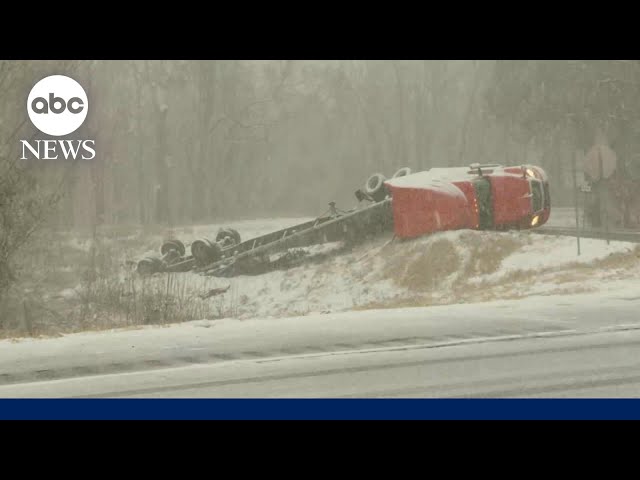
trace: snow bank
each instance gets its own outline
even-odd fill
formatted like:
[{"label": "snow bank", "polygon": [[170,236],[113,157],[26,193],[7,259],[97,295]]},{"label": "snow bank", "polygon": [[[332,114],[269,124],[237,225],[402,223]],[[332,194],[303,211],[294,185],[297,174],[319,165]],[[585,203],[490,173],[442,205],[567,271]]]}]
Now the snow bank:
[{"label": "snow bank", "polygon": [[631,253],[635,245],[631,243],[615,241],[607,245],[606,241],[597,239],[580,239],[581,252],[578,256],[576,238],[543,236],[541,241],[535,242],[529,245],[525,245],[517,252],[504,259],[500,269],[493,276],[502,276],[514,270],[529,270],[534,271],[547,268],[556,268],[571,263],[587,264],[606,257],[616,253]]},{"label": "snow bank", "polygon": [[[587,265],[615,254],[628,256],[628,268],[638,268],[639,262],[632,243],[582,239],[582,254],[577,256],[575,239],[519,232],[495,232],[460,230],[443,232],[408,241],[382,237],[346,252],[341,243],[318,245],[308,250],[311,257],[323,257],[321,261],[311,262],[285,270],[274,271],[260,275],[228,278],[204,277],[190,272],[174,274],[173,286],[196,302],[216,302],[222,315],[235,318],[278,317],[395,306],[413,306],[461,303],[566,291],[570,287],[582,292],[586,288],[597,288],[608,274],[620,274],[620,269],[601,271],[581,270],[579,279],[568,275],[579,265]],[[228,286],[229,290],[224,295],[202,300],[197,296],[211,289]],[[229,225],[244,234],[247,226],[253,226],[257,232],[271,225],[251,222]],[[159,274],[145,281],[166,284],[166,274]],[[216,228],[203,229],[196,233],[217,231]]]},{"label": "snow bank", "polygon": [[[167,290],[189,303],[205,302],[215,308],[202,310],[220,312],[217,316],[230,318],[279,317],[375,308],[423,306],[526,297],[530,295],[602,290],[613,281],[640,275],[640,265],[634,244],[591,239],[581,239],[582,254],[577,256],[575,239],[522,232],[497,232],[461,230],[441,232],[407,241],[384,236],[348,251],[340,242],[307,248],[311,261],[295,267],[254,276],[241,276],[230,278],[205,277],[192,272],[156,275],[142,279],[132,268],[120,270],[114,278],[126,288]],[[136,245],[128,245],[125,255],[135,261],[147,254],[157,255],[162,239],[172,236],[181,239],[188,248],[192,241],[201,237],[214,237],[220,227],[236,228],[244,239],[310,220],[305,218],[278,218],[182,227],[142,236]],[[77,296],[78,289],[60,285],[58,295],[70,300]],[[201,295],[215,288],[228,286],[229,290],[222,295],[201,299]],[[618,261],[595,267],[593,263],[619,257]]]}]

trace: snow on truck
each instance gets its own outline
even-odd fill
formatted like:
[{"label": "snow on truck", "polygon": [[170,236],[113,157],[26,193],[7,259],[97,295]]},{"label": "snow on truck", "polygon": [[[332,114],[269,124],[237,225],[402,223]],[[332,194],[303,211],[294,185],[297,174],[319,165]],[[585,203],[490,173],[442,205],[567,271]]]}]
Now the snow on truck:
[{"label": "snow on truck", "polygon": [[550,213],[550,199],[547,175],[541,168],[535,166],[505,167],[498,165],[481,165],[473,164],[468,168],[436,168],[384,182],[393,200],[394,233],[401,238],[411,238],[437,231],[463,229],[526,229],[542,225],[548,220]]},{"label": "snow on truck", "polygon": [[371,236],[392,231],[399,239],[409,239],[439,231],[463,229],[494,230],[529,229],[541,226],[548,220],[550,213],[550,195],[547,175],[540,167],[531,165],[513,166],[471,164],[469,167],[435,168],[414,173],[407,167],[398,170],[389,180],[381,174],[370,175],[363,189],[354,192],[360,204],[348,211],[339,210],[332,201],[329,211],[316,219],[244,241],[236,230],[229,228],[221,229],[214,239],[198,239],[191,243],[189,256],[184,245],[180,240],[167,240],[161,247],[162,257],[146,257],[138,262],[137,271],[142,274],[177,271],[195,271],[204,275],[227,276],[265,271],[274,264],[271,255],[317,244],[340,241],[357,242]]}]

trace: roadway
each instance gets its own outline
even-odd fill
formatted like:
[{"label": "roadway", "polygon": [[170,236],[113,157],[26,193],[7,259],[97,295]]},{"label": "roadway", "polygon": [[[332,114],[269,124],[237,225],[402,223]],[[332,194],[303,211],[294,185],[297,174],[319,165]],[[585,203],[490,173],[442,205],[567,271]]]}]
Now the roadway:
[{"label": "roadway", "polygon": [[71,335],[61,338],[0,343],[0,398],[55,397],[236,398],[417,397],[634,397],[640,395],[640,296],[621,294],[532,297],[520,300],[424,308],[356,312],[275,319],[205,321],[167,327]]}]

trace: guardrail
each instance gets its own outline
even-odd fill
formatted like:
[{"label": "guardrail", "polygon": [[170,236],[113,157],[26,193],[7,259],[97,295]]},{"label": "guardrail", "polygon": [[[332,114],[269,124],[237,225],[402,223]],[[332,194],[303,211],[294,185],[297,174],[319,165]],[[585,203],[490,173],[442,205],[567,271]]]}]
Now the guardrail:
[{"label": "guardrail", "polygon": [[[640,231],[626,230],[609,231],[607,234],[604,230],[586,229],[580,229],[579,234],[580,238],[589,238],[606,240],[607,238],[611,241],[622,241],[640,243]],[[576,237],[576,229],[567,227],[554,227],[544,226],[539,228],[530,230],[529,231],[533,233],[561,236],[569,236]]]}]

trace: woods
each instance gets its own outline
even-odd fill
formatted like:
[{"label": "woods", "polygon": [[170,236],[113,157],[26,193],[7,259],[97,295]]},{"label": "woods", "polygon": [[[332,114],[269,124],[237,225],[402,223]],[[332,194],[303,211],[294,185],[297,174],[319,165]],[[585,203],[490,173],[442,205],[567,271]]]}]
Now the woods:
[{"label": "woods", "polygon": [[[1,121],[0,125],[2,252],[14,252],[38,224],[66,227],[124,224],[137,225],[178,225],[263,216],[318,214],[330,200],[347,207],[354,202],[353,193],[372,172],[390,175],[399,167],[408,166],[416,170],[439,166],[465,165],[472,162],[513,164],[538,163],[549,172],[555,205],[572,202],[571,162],[578,150],[585,153],[594,143],[606,143],[616,152],[618,177],[631,181],[640,177],[640,114],[636,107],[640,98],[640,63],[636,61],[348,61],[224,61],[5,61],[0,63]],[[92,161],[50,161],[18,160],[19,139],[43,138],[28,119],[24,101],[35,81],[55,73],[69,75],[82,84],[91,103],[87,120],[71,137],[95,139],[97,155]],[[616,199],[627,206],[633,201],[629,195]],[[5,264],[11,253],[2,253]]]},{"label": "woods", "polygon": [[[640,62],[633,60],[613,60],[608,61],[503,61],[496,64],[493,84],[487,91],[489,105],[499,121],[512,124],[520,139],[540,151],[543,156],[543,163],[554,177],[561,177],[563,168],[576,156],[585,175],[599,193],[588,206],[592,223],[598,227],[606,214],[613,225],[638,228],[640,173],[640,114],[637,107],[640,100]],[[599,173],[597,152],[605,149],[609,152],[603,174]],[[601,199],[611,196],[605,215]]]},{"label": "woods", "polygon": [[[486,124],[484,101],[479,93],[493,72],[491,62],[429,61],[209,61],[100,61],[78,62],[71,74],[85,87],[90,100],[89,116],[78,134],[96,139],[97,156],[93,161],[76,164],[53,223],[72,226],[106,223],[179,224],[211,221],[219,218],[280,214],[313,214],[333,200],[346,205],[352,203],[352,194],[370,173],[379,171],[388,175],[405,164],[415,169],[489,159],[500,151],[487,135],[492,127]],[[43,74],[61,70],[57,64],[42,65],[30,72],[31,62],[21,65],[28,70],[22,85],[23,92]],[[47,183],[51,170],[63,170],[65,164],[31,164],[27,167],[37,175],[39,182]],[[22,136],[36,133],[28,121],[19,131]],[[16,109],[16,119],[24,119],[27,113]],[[24,106],[17,95],[15,106]]]}]

